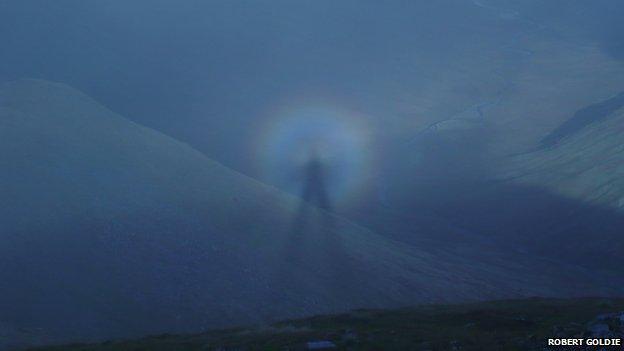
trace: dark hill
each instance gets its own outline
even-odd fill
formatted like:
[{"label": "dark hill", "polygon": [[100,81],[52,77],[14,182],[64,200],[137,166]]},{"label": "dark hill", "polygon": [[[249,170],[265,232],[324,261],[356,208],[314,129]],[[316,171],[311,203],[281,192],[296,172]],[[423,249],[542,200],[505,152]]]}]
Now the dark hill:
[{"label": "dark hill", "polygon": [[[121,351],[140,350],[161,351],[184,350],[304,350],[308,341],[323,340],[332,342],[341,350],[467,350],[482,351],[521,350],[525,351],[546,349],[548,338],[585,338],[598,337],[591,332],[606,326],[611,337],[624,336],[624,299],[541,299],[511,300],[455,305],[434,305],[394,310],[360,310],[340,315],[322,316],[301,320],[284,321],[270,326],[213,331],[195,335],[162,335],[136,340],[109,342],[96,345],[70,345],[37,349],[41,351]],[[581,346],[574,350],[585,350]]]}]

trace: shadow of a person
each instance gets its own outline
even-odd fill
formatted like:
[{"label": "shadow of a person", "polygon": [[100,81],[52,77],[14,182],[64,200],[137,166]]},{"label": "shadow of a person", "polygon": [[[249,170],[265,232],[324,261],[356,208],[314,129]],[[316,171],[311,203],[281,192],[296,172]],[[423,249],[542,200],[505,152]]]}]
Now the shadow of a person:
[{"label": "shadow of a person", "polygon": [[332,211],[332,206],[329,197],[326,180],[326,172],[324,164],[316,153],[312,153],[309,159],[304,166],[302,175],[303,185],[301,195],[301,201],[295,217],[291,231],[291,235],[298,236],[302,236],[306,231],[310,225],[310,210],[314,207],[321,209],[325,212],[322,216],[322,223],[326,230],[331,230],[333,227],[333,217],[328,213]]},{"label": "shadow of a person", "polygon": [[325,176],[326,176],[324,166],[317,154],[313,154],[305,165],[304,170],[304,184],[301,197],[304,202],[313,205],[326,211],[331,211],[332,207],[329,199]]},{"label": "shadow of a person", "polygon": [[351,266],[346,258],[344,244],[340,235],[336,216],[332,212],[333,208],[327,184],[327,174],[325,165],[317,154],[313,153],[302,168],[302,186],[300,199],[283,251],[283,256],[289,264],[281,266],[279,276],[284,286],[297,290],[297,287],[306,286],[311,282],[301,281],[302,277],[295,273],[303,271],[317,272],[317,276],[322,278],[314,288],[319,293],[318,298],[322,299],[327,306],[338,306],[343,304],[348,295],[349,286],[352,285],[349,277]]}]

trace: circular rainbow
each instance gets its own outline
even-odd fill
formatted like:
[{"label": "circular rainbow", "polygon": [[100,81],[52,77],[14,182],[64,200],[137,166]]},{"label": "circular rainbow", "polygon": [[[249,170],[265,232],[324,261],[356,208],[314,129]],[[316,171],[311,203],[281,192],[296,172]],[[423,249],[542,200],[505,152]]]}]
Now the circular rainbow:
[{"label": "circular rainbow", "polygon": [[369,180],[373,158],[370,133],[364,122],[363,116],[331,106],[308,105],[310,106],[283,108],[274,112],[267,120],[258,143],[254,145],[258,171],[262,180],[294,195],[299,195],[303,186],[303,171],[307,162],[313,157],[317,158],[323,166],[327,191],[333,204],[340,206],[345,204],[364,188]]}]

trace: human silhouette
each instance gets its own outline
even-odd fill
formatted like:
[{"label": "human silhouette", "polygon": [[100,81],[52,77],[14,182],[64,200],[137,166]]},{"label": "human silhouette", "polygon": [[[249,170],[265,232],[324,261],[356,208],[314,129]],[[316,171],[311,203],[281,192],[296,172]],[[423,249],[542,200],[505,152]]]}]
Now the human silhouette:
[{"label": "human silhouette", "polygon": [[324,166],[317,154],[314,153],[307,162],[304,167],[304,180],[301,198],[307,203],[318,207],[325,210],[331,210],[331,206],[326,185],[325,175],[326,177]]},{"label": "human silhouette", "polygon": [[[325,168],[317,153],[313,152],[308,160],[302,168],[302,184],[301,201],[298,210],[294,219],[292,231],[294,235],[303,235],[308,228],[315,216],[311,216],[310,210],[314,207],[330,212],[332,208],[326,184],[326,177]],[[325,226],[329,228],[333,227],[333,216],[329,215],[323,215],[319,217]]]},{"label": "human silhouette", "polygon": [[306,283],[295,267],[309,267],[323,273],[325,277],[320,280],[315,288],[320,289],[324,305],[341,304],[351,296],[352,292],[351,287],[355,286],[354,275],[355,270],[347,259],[346,251],[337,217],[332,213],[333,209],[327,186],[327,168],[316,152],[312,152],[306,162],[301,169],[301,200],[290,228],[290,232],[283,244],[281,257],[290,264],[279,264],[277,274],[280,284],[285,287],[285,291],[294,290]]}]

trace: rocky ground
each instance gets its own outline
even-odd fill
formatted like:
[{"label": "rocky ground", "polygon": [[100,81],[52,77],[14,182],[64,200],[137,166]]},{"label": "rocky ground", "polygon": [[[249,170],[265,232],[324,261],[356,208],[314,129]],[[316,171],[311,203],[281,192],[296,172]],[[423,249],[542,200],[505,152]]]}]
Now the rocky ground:
[{"label": "rocky ground", "polygon": [[[583,299],[535,299],[512,300],[450,305],[429,305],[393,310],[359,310],[346,314],[314,317],[306,319],[285,321],[271,325],[246,328],[212,331],[194,335],[158,335],[137,340],[111,341],[98,344],[81,344],[35,349],[39,351],[107,351],[232,350],[296,350],[319,349],[354,350],[557,350],[546,345],[549,338],[624,338],[624,299],[587,298]],[[597,348],[568,347],[567,350],[592,350]],[[604,350],[618,350],[616,346]]]}]

